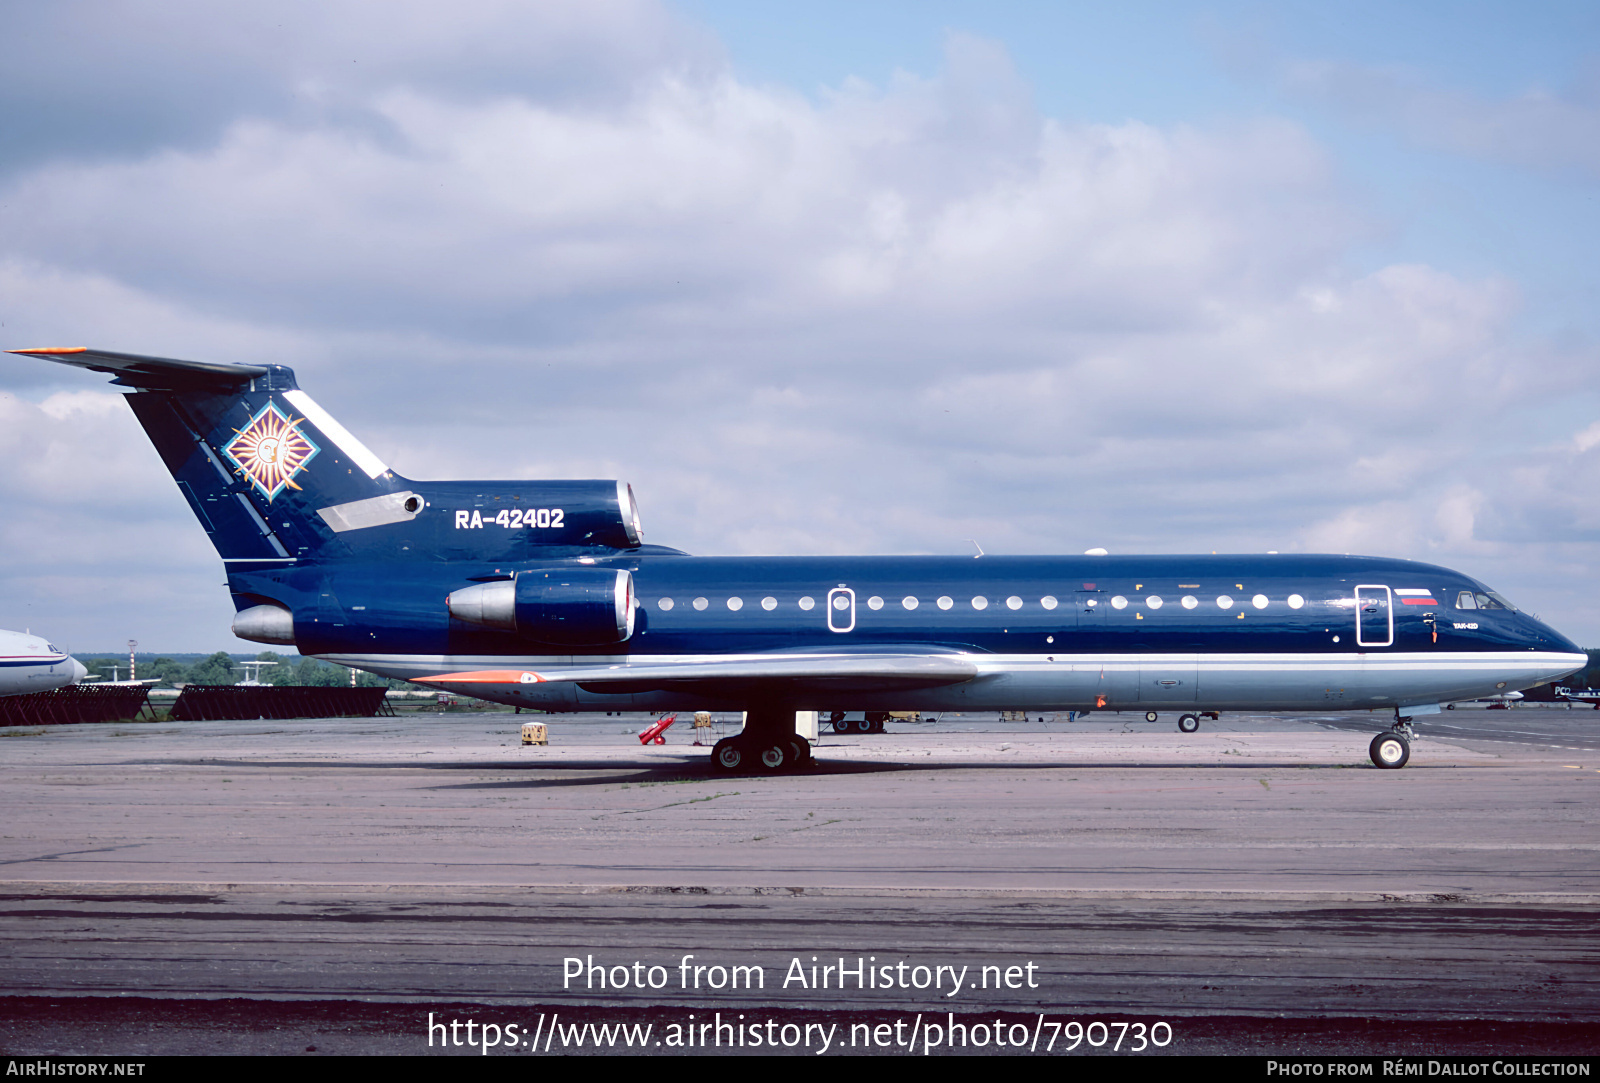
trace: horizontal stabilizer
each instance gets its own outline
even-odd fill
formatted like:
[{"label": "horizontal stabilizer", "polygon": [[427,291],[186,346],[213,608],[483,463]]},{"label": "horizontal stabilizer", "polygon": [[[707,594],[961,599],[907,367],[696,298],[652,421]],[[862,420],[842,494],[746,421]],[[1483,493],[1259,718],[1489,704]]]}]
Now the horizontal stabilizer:
[{"label": "horizontal stabilizer", "polygon": [[55,347],[8,351],[15,354],[41,358],[114,375],[118,384],[149,390],[184,390],[208,388],[233,388],[268,374],[268,367],[196,362],[98,350],[81,347]]},{"label": "horizontal stabilizer", "polygon": [[783,654],[718,656],[667,663],[629,663],[530,670],[485,670],[412,678],[417,683],[446,687],[459,687],[470,694],[470,686],[503,686],[555,682],[574,683],[589,691],[623,692],[723,685],[765,685],[799,683],[847,684],[855,688],[891,690],[963,683],[978,676],[978,668],[970,658],[957,654]]}]

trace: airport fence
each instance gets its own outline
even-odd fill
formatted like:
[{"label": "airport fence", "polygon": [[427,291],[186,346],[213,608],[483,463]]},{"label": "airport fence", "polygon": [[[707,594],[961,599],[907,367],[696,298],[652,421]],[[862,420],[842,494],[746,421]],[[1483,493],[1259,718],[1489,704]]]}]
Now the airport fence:
[{"label": "airport fence", "polygon": [[79,685],[52,690],[0,698],[0,725],[10,726],[91,723],[135,719],[147,705],[149,688],[142,685]]},{"label": "airport fence", "polygon": [[384,688],[365,688],[298,686],[221,686],[185,685],[169,716],[172,721],[235,720],[393,716],[394,712],[387,702]]}]

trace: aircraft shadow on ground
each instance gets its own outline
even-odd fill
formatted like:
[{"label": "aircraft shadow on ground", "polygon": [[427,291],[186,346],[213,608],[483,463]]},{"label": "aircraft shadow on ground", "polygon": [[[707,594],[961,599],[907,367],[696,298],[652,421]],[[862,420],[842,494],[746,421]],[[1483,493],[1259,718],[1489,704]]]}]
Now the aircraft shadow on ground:
[{"label": "aircraft shadow on ground", "polygon": [[[307,771],[407,770],[433,772],[515,773],[521,778],[428,785],[428,789],[481,789],[582,787],[671,782],[821,778],[835,776],[936,772],[1150,770],[1223,770],[1231,772],[1350,770],[1378,770],[1362,757],[1359,762],[1313,763],[1242,758],[1237,762],[1180,763],[1145,761],[1061,760],[1022,762],[923,763],[887,760],[829,761],[824,754],[811,769],[777,774],[723,774],[713,770],[708,757],[688,756],[673,762],[630,764],[607,759],[530,762],[445,761],[424,763],[389,761],[281,761],[225,759],[168,759],[135,761],[146,766],[203,767],[241,771],[268,769]],[[1438,768],[1463,769],[1462,764],[1413,763],[1407,770]]]},{"label": "aircraft shadow on ground", "polygon": [[690,763],[641,768],[602,762],[507,766],[505,770],[576,771],[602,773],[579,778],[527,778],[439,785],[433,789],[487,789],[560,787],[698,781],[745,781],[817,778],[835,776],[963,771],[1056,771],[1214,769],[1252,773],[1264,771],[1351,770],[1378,770],[1367,762],[1309,764],[1301,762],[1256,761],[1229,763],[1182,764],[1141,762],[1060,761],[1025,763],[920,764],[907,762],[873,761],[828,762],[822,759],[811,769],[774,775],[716,773],[706,764]]}]

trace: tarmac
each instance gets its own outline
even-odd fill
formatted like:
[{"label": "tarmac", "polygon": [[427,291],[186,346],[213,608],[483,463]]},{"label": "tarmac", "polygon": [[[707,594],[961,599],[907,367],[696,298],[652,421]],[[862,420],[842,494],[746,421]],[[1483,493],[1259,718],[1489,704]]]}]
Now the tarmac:
[{"label": "tarmac", "polygon": [[[819,740],[816,769],[772,777],[718,775],[681,722],[661,747],[638,744],[647,715],[549,717],[550,746],[521,746],[518,714],[469,712],[369,720],[99,725],[0,730],[0,1050],[10,1053],[317,1052],[482,1053],[492,1019],[499,1053],[562,1052],[627,1052],[620,1038],[574,1046],[561,1021],[670,1027],[745,1017],[808,1036],[775,1051],[817,1053],[824,1024],[866,1043],[827,1051],[1016,1053],[1016,1044],[912,1049],[894,1037],[993,1016],[986,1034],[1065,1033],[1078,1021],[1077,1053],[1114,1051],[1080,1030],[1097,1019],[1129,1036],[1167,1026],[1139,1052],[1595,1052],[1600,1044],[1599,714],[1526,705],[1502,713],[1467,707],[1420,723],[1410,765],[1396,772],[1372,767],[1366,741],[1388,723],[1376,715],[1228,716],[1190,736],[1135,715],[1006,724],[976,715]],[[429,1029],[430,1021],[477,1019],[478,1048]],[[763,1045],[673,1046],[669,1039],[642,1052],[773,1052]]]}]

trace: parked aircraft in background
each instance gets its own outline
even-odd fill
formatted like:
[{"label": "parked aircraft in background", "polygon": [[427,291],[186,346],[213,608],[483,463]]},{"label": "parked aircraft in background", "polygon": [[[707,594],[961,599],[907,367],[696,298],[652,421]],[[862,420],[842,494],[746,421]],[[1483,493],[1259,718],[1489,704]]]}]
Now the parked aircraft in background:
[{"label": "parked aircraft in background", "polygon": [[950,557],[698,557],[644,542],[631,487],[616,481],[413,481],[400,477],[299,388],[289,367],[199,363],[76,348],[13,351],[112,374],[225,562],[240,637],[512,705],[550,710],[745,710],[745,731],[716,745],[712,761],[720,770],[782,770],[810,760],[810,745],[794,732],[797,711],[1173,711],[1187,733],[1210,711],[1392,711],[1395,727],[1372,740],[1373,763],[1395,769],[1409,760],[1409,721],[1447,704],[1559,679],[1589,662],[1573,643],[1473,579],[1441,567],[1400,560],[1322,555]]},{"label": "parked aircraft in background", "polygon": [[55,689],[76,683],[87,674],[83,665],[42,638],[24,632],[0,631],[0,697]]}]

